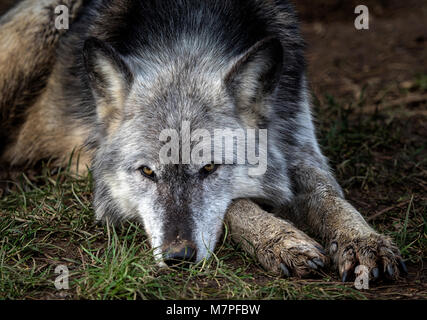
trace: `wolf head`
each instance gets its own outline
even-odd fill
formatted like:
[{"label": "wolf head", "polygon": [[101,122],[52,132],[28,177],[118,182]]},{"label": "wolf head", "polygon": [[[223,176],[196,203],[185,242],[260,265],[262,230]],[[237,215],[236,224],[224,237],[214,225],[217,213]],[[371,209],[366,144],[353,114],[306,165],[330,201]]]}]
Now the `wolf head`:
[{"label": "wolf head", "polygon": [[262,40],[236,57],[230,57],[211,50],[186,50],[182,47],[158,49],[155,53],[137,52],[131,56],[122,56],[107,43],[91,38],[85,42],[84,51],[85,67],[96,104],[98,127],[98,145],[92,170],[95,181],[94,203],[97,220],[114,221],[125,219],[136,219],[142,222],[148,235],[156,257],[160,264],[181,260],[199,261],[209,256],[214,249],[222,229],[222,222],[228,206],[235,197],[258,196],[261,177],[248,179],[249,164],[245,162],[224,164],[225,150],[218,156],[213,150],[216,130],[256,128],[267,120],[269,115],[268,100],[272,96],[281,75],[283,56],[281,42],[275,39]]}]

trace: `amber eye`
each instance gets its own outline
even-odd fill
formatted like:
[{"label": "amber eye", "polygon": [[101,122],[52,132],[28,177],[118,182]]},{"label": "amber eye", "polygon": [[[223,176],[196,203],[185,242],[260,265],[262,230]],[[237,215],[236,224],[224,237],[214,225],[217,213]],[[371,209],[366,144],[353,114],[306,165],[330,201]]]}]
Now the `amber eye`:
[{"label": "amber eye", "polygon": [[154,171],[150,168],[145,166],[140,169],[140,170],[142,174],[149,178],[154,179],[155,177],[155,175]]},{"label": "amber eye", "polygon": [[218,166],[213,163],[206,165],[201,169],[202,173],[206,174],[210,174],[214,172],[215,170],[216,172],[217,167]]},{"label": "amber eye", "polygon": [[215,169],[215,165],[213,164],[209,164],[205,166],[204,165],[204,170],[207,170],[205,171],[210,172],[214,170]]}]

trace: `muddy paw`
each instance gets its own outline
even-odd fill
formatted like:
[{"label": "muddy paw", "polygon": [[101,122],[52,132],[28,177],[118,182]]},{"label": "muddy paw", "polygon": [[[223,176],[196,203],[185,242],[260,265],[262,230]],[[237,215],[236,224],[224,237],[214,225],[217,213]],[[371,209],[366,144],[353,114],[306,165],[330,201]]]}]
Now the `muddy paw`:
[{"label": "muddy paw", "polygon": [[329,250],[334,262],[338,269],[343,282],[349,281],[355,279],[355,271],[358,266],[365,266],[369,271],[369,276],[370,280],[375,280],[382,276],[392,280],[396,280],[401,275],[407,274],[407,268],[401,257],[399,250],[393,243],[390,238],[379,234],[373,233],[365,237],[345,238],[333,240],[330,244]]},{"label": "muddy paw", "polygon": [[326,254],[321,245],[301,231],[292,224],[284,219],[280,219],[271,214],[266,212],[249,200],[241,199],[234,202],[227,212],[226,221],[229,227],[232,238],[235,242],[240,244],[245,251],[255,256],[264,268],[270,272],[277,275],[303,277],[327,265],[328,261]]},{"label": "muddy paw", "polygon": [[266,241],[260,244],[256,249],[256,256],[265,269],[273,273],[280,274],[285,277],[293,276],[298,277],[305,277],[322,268],[328,264],[328,258],[322,246],[302,232],[296,229],[282,231],[285,231],[275,235],[273,235]]}]

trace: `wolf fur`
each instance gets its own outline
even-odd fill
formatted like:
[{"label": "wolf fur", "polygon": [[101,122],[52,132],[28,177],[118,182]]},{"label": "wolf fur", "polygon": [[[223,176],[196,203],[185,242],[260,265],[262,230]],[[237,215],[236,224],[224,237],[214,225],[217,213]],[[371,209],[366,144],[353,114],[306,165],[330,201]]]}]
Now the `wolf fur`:
[{"label": "wolf fur", "polygon": [[[362,264],[369,268],[374,279],[382,274],[395,279],[405,268],[398,249],[389,238],[374,231],[345,199],[317,143],[310,108],[310,101],[305,72],[304,45],[293,8],[286,0],[178,0],[174,1],[102,0],[24,0],[0,19],[0,59],[1,163],[10,167],[29,166],[42,159],[52,158],[58,166],[66,165],[71,153],[78,154],[73,163],[74,170],[82,174],[88,167],[92,170],[95,184],[94,205],[97,220],[113,222],[135,218],[143,223],[160,265],[169,252],[194,251],[196,261],[209,257],[221,233],[224,217],[231,230],[233,239],[256,256],[265,268],[278,274],[304,276],[328,263],[328,255],[319,244],[296,227],[306,228],[322,241],[345,282],[357,265]],[[202,176],[200,164],[163,164],[159,162],[159,151],[166,142],[158,140],[162,130],[179,129],[184,121],[189,121],[193,130],[238,129],[255,128],[268,130],[267,154],[268,166],[265,174],[254,177],[248,176],[248,165],[219,165],[212,174]],[[63,4],[70,8],[72,26],[69,31],[55,29],[54,7]],[[156,174],[148,178],[140,170],[147,167]],[[274,215],[266,212],[255,202],[271,209]]]}]

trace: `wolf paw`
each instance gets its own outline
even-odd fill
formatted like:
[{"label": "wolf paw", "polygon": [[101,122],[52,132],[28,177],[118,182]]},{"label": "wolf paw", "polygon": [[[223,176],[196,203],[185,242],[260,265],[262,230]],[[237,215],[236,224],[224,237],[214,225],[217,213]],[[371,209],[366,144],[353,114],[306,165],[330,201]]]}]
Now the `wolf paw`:
[{"label": "wolf paw", "polygon": [[365,266],[369,272],[369,276],[370,280],[375,280],[382,276],[395,281],[401,273],[403,275],[407,274],[407,269],[405,264],[401,257],[399,250],[393,243],[390,238],[380,234],[373,233],[367,236],[351,238],[342,238],[331,241],[329,248],[330,254],[339,271],[340,276],[343,282],[349,281],[354,278],[355,271],[358,266]]},{"label": "wolf paw", "polygon": [[264,268],[273,273],[282,275],[286,277],[293,276],[301,278],[305,277],[322,268],[328,264],[328,258],[322,246],[302,232],[295,229],[295,230],[284,232],[273,236],[257,248],[257,257]]}]

